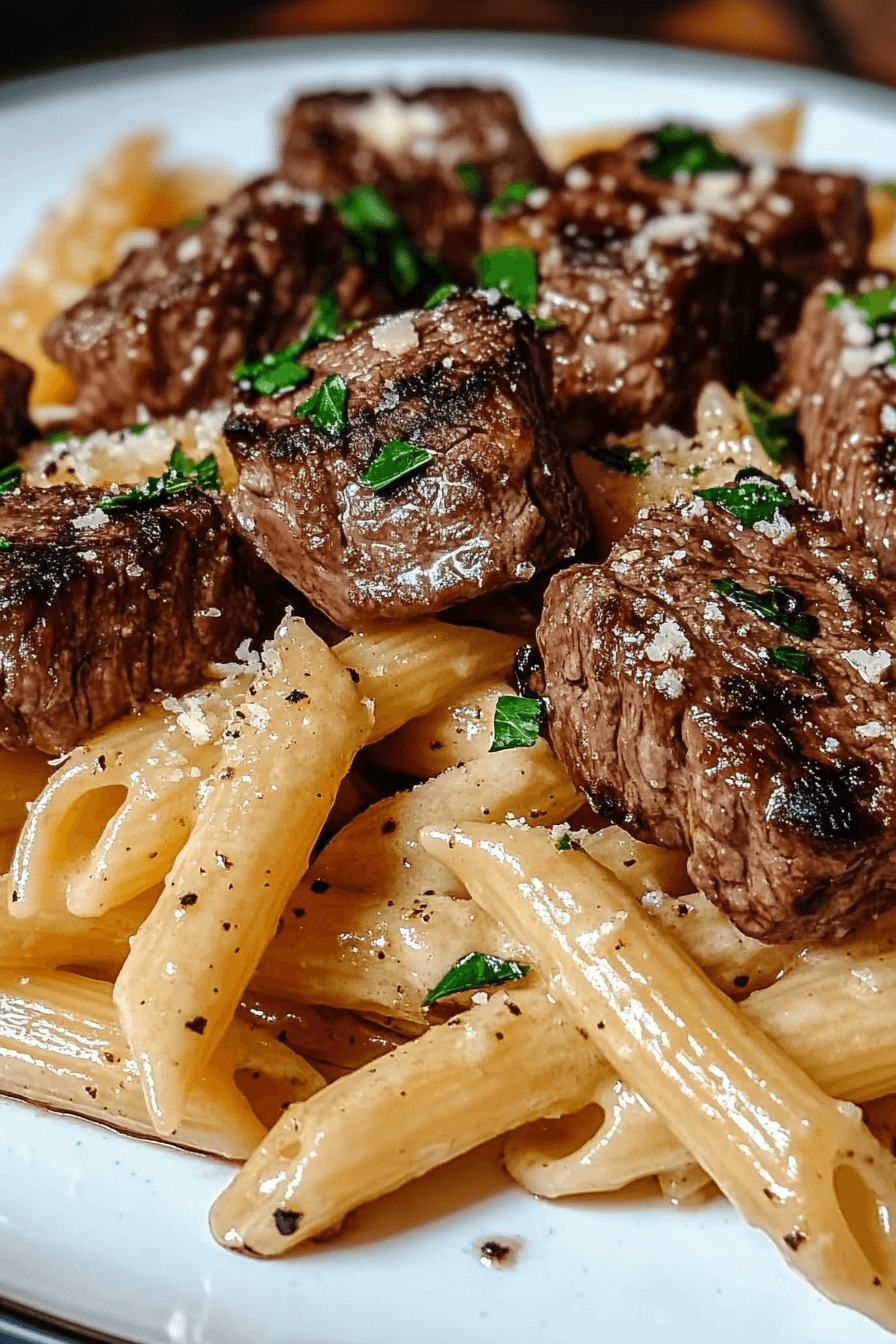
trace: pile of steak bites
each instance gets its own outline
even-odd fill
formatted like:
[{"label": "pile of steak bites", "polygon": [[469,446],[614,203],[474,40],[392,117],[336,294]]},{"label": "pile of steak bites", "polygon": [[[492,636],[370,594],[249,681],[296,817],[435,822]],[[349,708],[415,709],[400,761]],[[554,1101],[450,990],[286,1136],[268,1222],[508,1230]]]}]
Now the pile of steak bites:
[{"label": "pile of steak bites", "polygon": [[[521,610],[540,617],[524,693],[544,696],[552,742],[596,812],[650,842],[688,849],[691,878],[746,932],[770,941],[844,938],[896,903],[896,866],[889,834],[896,810],[896,521],[896,278],[866,268],[869,221],[860,179],[738,159],[703,130],[667,124],[557,170],[546,164],[503,90],[436,87],[300,96],[284,118],[277,170],[127,256],[117,270],[49,324],[44,344],[79,384],[72,430],[123,432],[133,420],[216,407],[239,475],[235,491],[173,487],[175,464],[159,485],[110,500],[88,487],[21,488],[7,469],[0,504],[0,744],[63,748],[155,693],[196,683],[206,659],[228,656],[288,600],[312,604],[336,627],[440,612],[507,626]],[[576,455],[592,454],[630,477],[662,466],[633,450],[646,425],[692,431],[697,396],[711,379],[738,388],[764,467],[702,490],[696,464],[690,491],[645,510],[607,555],[576,477]],[[14,461],[30,437],[27,369],[0,355],[0,463]]]}]

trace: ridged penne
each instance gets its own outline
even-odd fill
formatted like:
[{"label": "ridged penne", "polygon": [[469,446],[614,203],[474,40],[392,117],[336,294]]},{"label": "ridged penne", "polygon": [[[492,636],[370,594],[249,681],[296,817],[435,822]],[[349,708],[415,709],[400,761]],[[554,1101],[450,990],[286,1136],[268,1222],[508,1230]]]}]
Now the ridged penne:
[{"label": "ridged penne", "polygon": [[168,1134],[179,1124],[187,1097],[228,1024],[275,928],[287,897],[300,876],[354,756],[369,732],[371,714],[347,671],[303,621],[288,618],[265,650],[263,669],[227,729],[220,763],[202,800],[192,835],[177,859],[153,911],[135,935],[115,987],[115,1000],[129,1045],[140,1062],[147,1103],[159,1132]]}]

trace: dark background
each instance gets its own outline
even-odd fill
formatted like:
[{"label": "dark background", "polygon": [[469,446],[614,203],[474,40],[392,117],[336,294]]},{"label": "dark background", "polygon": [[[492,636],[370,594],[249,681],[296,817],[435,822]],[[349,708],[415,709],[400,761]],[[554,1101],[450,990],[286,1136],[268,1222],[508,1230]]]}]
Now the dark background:
[{"label": "dark background", "polygon": [[152,0],[137,5],[124,0],[56,0],[52,6],[15,4],[8,0],[0,9],[0,79],[106,58],[193,44],[250,38],[387,29],[469,28],[587,34],[661,41],[808,64],[896,84],[896,0],[268,0]]}]

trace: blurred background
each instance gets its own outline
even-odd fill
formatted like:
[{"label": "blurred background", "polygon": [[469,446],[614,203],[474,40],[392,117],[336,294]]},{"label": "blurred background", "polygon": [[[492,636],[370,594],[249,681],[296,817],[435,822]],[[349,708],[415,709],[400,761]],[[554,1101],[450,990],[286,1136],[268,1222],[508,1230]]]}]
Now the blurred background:
[{"label": "blurred background", "polygon": [[36,73],[67,65],[185,45],[241,39],[389,29],[488,29],[596,35],[658,41],[807,64],[896,84],[896,0],[631,0],[627,5],[615,0],[268,0],[155,0],[137,5],[123,0],[56,0],[52,6],[3,5],[0,29],[0,78]]}]

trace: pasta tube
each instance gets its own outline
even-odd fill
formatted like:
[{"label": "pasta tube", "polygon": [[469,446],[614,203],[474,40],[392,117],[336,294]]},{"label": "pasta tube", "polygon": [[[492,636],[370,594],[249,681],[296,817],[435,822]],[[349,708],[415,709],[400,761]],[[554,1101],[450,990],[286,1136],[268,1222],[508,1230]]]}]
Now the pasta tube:
[{"label": "pasta tube", "polygon": [[[21,976],[9,970],[0,972],[0,1091],[106,1123],[131,1133],[156,1136],[145,1103],[137,1065],[126,1044],[113,1009],[111,985],[69,974]],[[185,1110],[183,1121],[169,1136],[178,1145],[230,1158],[245,1158],[263,1137],[265,1129],[234,1080],[240,1069],[264,1075],[281,1104],[305,1098],[323,1086],[324,1079],[309,1065],[266,1033],[238,1023],[231,1028],[205,1068]]]},{"label": "pasta tube", "polygon": [[52,771],[52,766],[46,756],[34,749],[0,753],[0,832],[19,830],[27,819],[28,806],[40,793]]},{"label": "pasta tube", "polygon": [[376,746],[371,753],[375,762],[385,768],[425,779],[432,777],[455,765],[470,763],[488,754],[492,739],[495,708],[498,698],[512,693],[508,681],[489,676],[452,695],[428,713],[411,720]]},{"label": "pasta tube", "polygon": [[598,1036],[602,1049],[632,1087],[644,1096],[743,1215],[770,1236],[794,1267],[827,1295],[865,1313],[892,1330],[896,1325],[896,1162],[866,1130],[858,1107],[829,1098],[700,973],[679,947],[661,933],[607,871],[576,851],[560,852],[544,831],[468,824],[451,832],[429,829],[422,838],[427,848],[465,880],[472,895],[532,948],[575,1021]]},{"label": "pasta tube", "polygon": [[374,701],[375,719],[370,740],[375,742],[396,730],[409,720],[428,712],[443,699],[482,677],[510,670],[519,642],[515,637],[477,628],[453,626],[432,618],[403,623],[393,622],[372,623],[334,647],[333,653],[357,675],[360,693]]},{"label": "pasta tube", "polygon": [[223,1034],[270,938],[291,889],[302,872],[353,756],[369,732],[371,714],[346,670],[302,620],[288,619],[265,650],[264,669],[226,731],[220,766],[211,780],[190,839],[178,857],[153,912],[137,932],[115,987],[115,1000],[130,1047],[140,1063],[147,1102],[159,1133],[169,1133],[179,1124],[187,1095]]},{"label": "pasta tube", "polygon": [[384,899],[407,900],[427,891],[465,896],[464,888],[444,867],[420,849],[418,830],[436,817],[446,824],[489,816],[502,821],[507,814],[521,815],[548,827],[567,818],[581,802],[565,768],[542,738],[530,747],[505,750],[445,772],[407,792],[374,804],[340,831],[317,858],[296,893],[296,902],[303,906],[313,884],[324,882],[355,890],[377,890]]},{"label": "pasta tube", "polygon": [[556,1004],[534,985],[492,995],[488,1002],[402,1046],[370,1066],[335,1082],[314,1098],[289,1109],[213,1206],[210,1218],[213,1234],[223,1246],[257,1255],[272,1256],[337,1225],[346,1213],[515,1125],[550,1110],[560,1089],[567,1105],[583,1105],[588,1098],[598,1057],[566,1023]]}]

